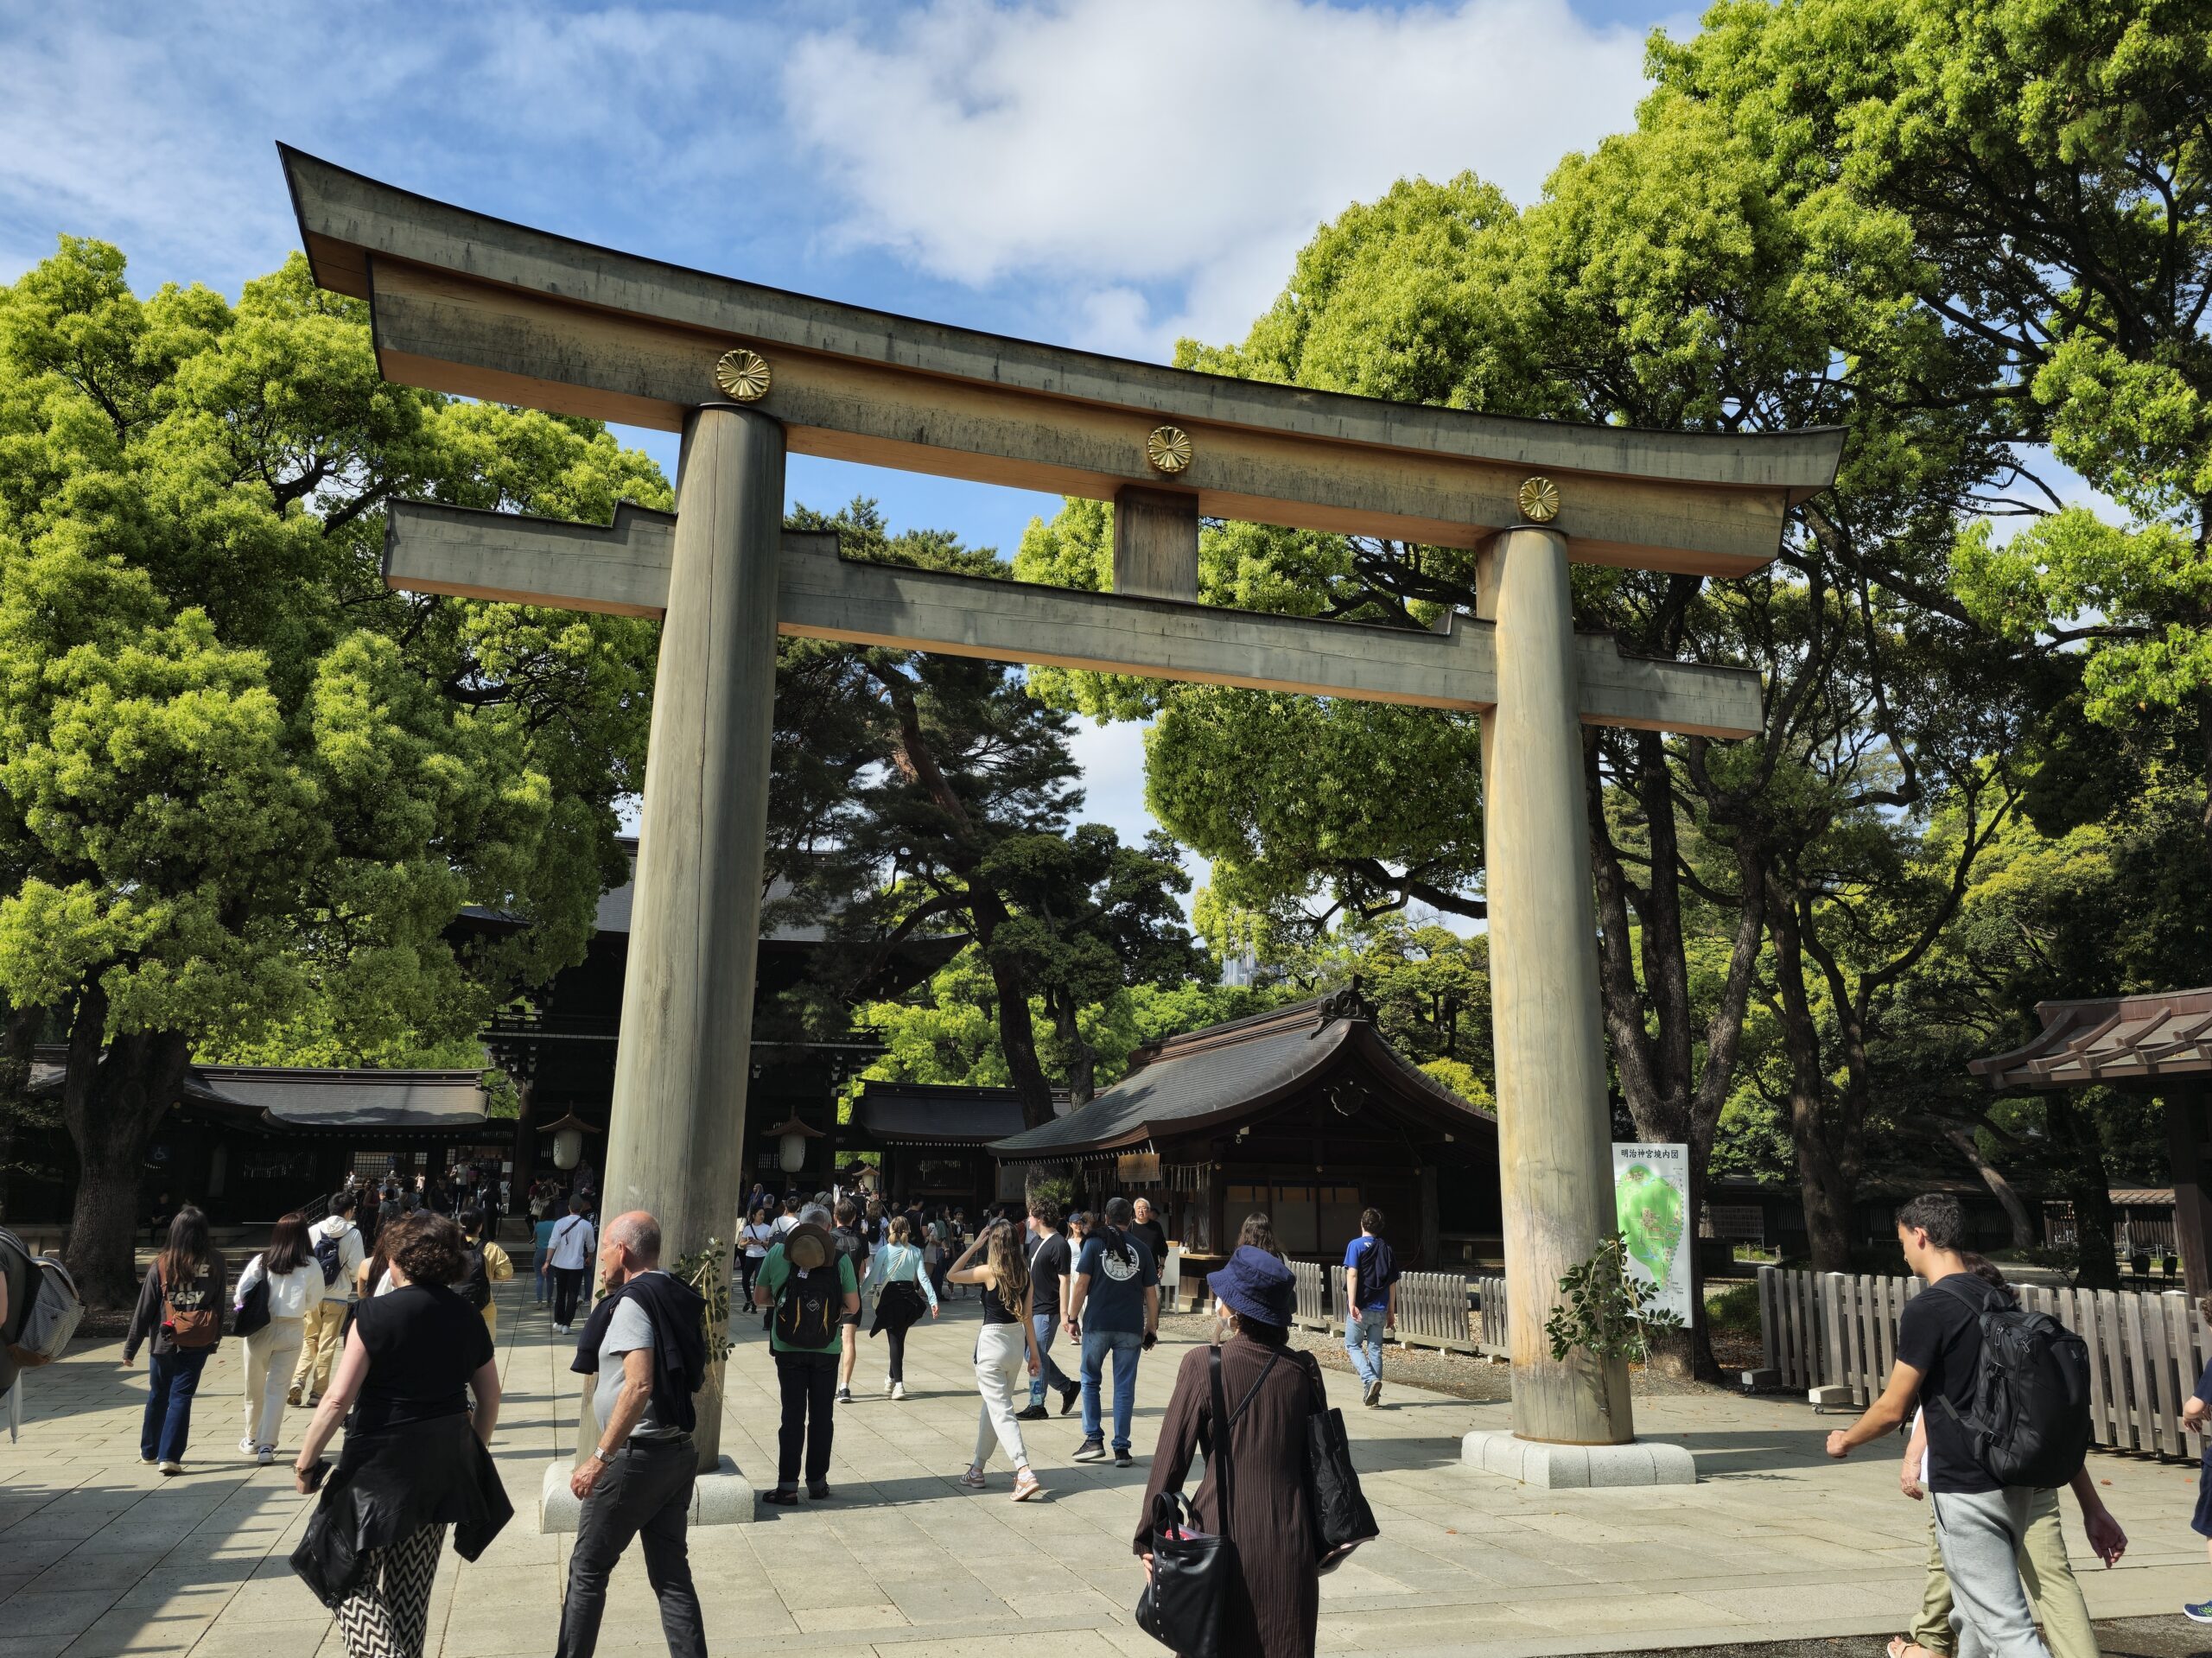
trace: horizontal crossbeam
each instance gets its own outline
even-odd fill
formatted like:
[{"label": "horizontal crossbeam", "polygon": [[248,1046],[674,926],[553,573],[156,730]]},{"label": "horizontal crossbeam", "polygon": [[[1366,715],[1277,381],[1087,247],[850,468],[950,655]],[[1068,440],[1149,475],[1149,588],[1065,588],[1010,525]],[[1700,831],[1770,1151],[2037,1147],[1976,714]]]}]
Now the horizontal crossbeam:
[{"label": "horizontal crossbeam", "polygon": [[[1835,430],[1779,434],[1688,433],[1511,418],[1173,369],[918,321],[639,258],[435,201],[286,149],[282,153],[305,251],[321,286],[370,302],[379,371],[390,379],[442,391],[675,431],[690,409],[721,397],[717,359],[739,346],[763,359],[754,406],[782,424],[790,452],[1109,501],[1129,486],[1174,487],[1210,517],[1467,548],[1522,519],[1518,492],[1538,473],[1556,484],[1556,528],[1575,560],[1730,578],[1758,569],[1776,556],[1789,509],[1833,481],[1843,437]],[[1164,425],[1186,435],[1181,465],[1165,473],[1148,455],[1147,436]]]},{"label": "horizontal crossbeam", "polygon": [[[1497,700],[1494,625],[1455,615],[1443,632],[1230,610],[1175,600],[1108,594],[844,560],[831,532],[785,532],[779,576],[779,632],[787,635],[1141,677],[1462,710],[1486,709]],[[419,503],[395,503],[388,517],[384,577],[393,588],[619,614],[659,616],[665,606],[675,517],[622,505],[609,529]],[[1762,727],[1762,688],[1756,672],[1623,656],[1609,635],[1577,636],[1582,719],[1587,723],[1726,737],[1753,735]]]}]

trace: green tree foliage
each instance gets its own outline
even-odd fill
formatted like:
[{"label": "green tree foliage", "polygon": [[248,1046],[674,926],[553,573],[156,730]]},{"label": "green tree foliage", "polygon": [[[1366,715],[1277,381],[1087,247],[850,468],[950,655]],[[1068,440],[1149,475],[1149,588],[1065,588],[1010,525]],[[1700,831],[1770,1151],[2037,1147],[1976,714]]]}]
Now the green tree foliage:
[{"label": "green tree foliage", "polygon": [[[969,1086],[1011,1086],[1011,1074],[1001,1047],[995,981],[971,945],[939,970],[915,996],[862,1004],[855,1017],[884,1044],[884,1051],[854,1081],[853,1093],[868,1079]],[[1188,1031],[1263,1011],[1295,994],[1281,988],[1226,987],[1193,977],[1172,983],[1140,982],[1115,988],[1078,1013],[1081,1039],[1090,1053],[1094,1084],[1103,1089],[1125,1076],[1137,1049]],[[1032,1000],[1031,1019],[1045,1030],[1044,1058],[1057,1066],[1066,1064],[1042,996]]]},{"label": "green tree foliage", "polygon": [[[620,873],[613,802],[639,778],[656,630],[645,623],[389,594],[378,575],[383,505],[397,493],[604,520],[620,496],[666,505],[669,493],[652,464],[590,423],[452,402],[379,379],[362,305],[316,290],[299,257],[230,302],[201,287],[133,295],[115,248],[65,238],[57,253],[0,295],[0,852],[11,880],[0,907],[0,994],[67,1036],[72,1060],[62,1111],[79,1164],[70,1262],[94,1299],[128,1296],[137,1174],[148,1140],[193,1056],[265,1055],[304,1032],[320,1057],[370,1060],[462,1041],[514,988],[580,956],[601,882]],[[444,931],[467,903],[493,904],[534,924],[510,940],[465,956]]]},{"label": "green tree foliage", "polygon": [[[793,883],[788,908],[829,921],[849,948],[830,967],[839,981],[811,986],[817,1017],[842,1020],[843,1006],[903,940],[935,934],[965,934],[991,984],[992,1039],[978,1046],[967,1008],[944,1008],[935,994],[914,1010],[915,1040],[949,1057],[894,1075],[1001,1069],[1033,1124],[1049,1121],[1054,1106],[1049,1062],[1079,1097],[1089,1097],[1098,1061],[1092,1011],[1127,986],[1174,983],[1206,969],[1174,900],[1189,885],[1168,842],[1125,848],[1108,826],[1071,824],[1083,801],[1069,742],[1071,716],[1031,696],[1018,672],[973,658],[788,641],[779,657],[778,745],[771,803],[776,868]],[[859,500],[834,518],[801,510],[792,527],[836,532],[848,556],[999,579],[1007,571],[988,549],[969,549],[943,532],[891,533],[873,502]]]},{"label": "green tree foliage", "polygon": [[[1805,183],[1807,207],[1911,251],[1915,312],[1974,346],[1978,383],[1947,392],[1994,435],[2040,445],[2120,505],[2127,521],[2107,524],[2021,466],[1990,504],[2034,519],[2010,539],[1974,524],[1958,538],[1956,596],[1980,624],[2012,640],[2082,653],[2090,719],[2124,727],[2160,709],[2181,711],[2196,731],[2200,773],[2212,762],[2212,346],[2203,324],[2212,295],[2212,175],[2205,154],[2212,109],[2212,10],[2197,0],[2071,7],[2017,0],[1967,9],[1921,0],[1798,0],[1779,7],[1739,2],[1714,8],[1700,36],[1655,54],[1664,84],[1700,101]],[[2212,808],[2200,821],[2212,860]]]}]

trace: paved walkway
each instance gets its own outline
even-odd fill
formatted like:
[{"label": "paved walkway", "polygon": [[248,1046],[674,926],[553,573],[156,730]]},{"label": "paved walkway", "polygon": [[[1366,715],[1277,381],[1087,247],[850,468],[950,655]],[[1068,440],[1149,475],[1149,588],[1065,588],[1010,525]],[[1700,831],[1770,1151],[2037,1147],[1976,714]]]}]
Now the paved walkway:
[{"label": "paved walkway", "polygon": [[[1383,1410],[1363,1411],[1332,1375],[1384,1535],[1323,1584],[1324,1650],[1504,1654],[1572,1653],[1895,1630],[1919,1600],[1925,1510],[1899,1496],[1887,1454],[1836,1467],[1819,1454],[1826,1420],[1794,1403],[1710,1394],[1638,1403],[1643,1431],[1689,1445],[1706,1476],[1695,1488],[1579,1493],[1535,1492],[1460,1468],[1458,1441],[1469,1428],[1503,1425],[1506,1408],[1393,1387]],[[1130,1622],[1141,1574],[1128,1552],[1149,1446],[1180,1346],[1201,1335],[1198,1318],[1170,1319],[1167,1342],[1143,1365],[1135,1470],[1071,1464],[1075,1418],[1038,1425],[1031,1451],[1052,1499],[1015,1508],[1002,1464],[982,1495],[954,1483],[972,1450],[976,1405],[968,1366],[974,1302],[910,1341],[908,1401],[881,1397],[880,1341],[863,1344],[861,1401],[840,1411],[832,1503],[763,1512],[758,1524],[695,1531],[692,1546],[714,1653],[734,1652],[765,1637],[819,1635],[838,1650],[914,1657],[1015,1649],[1007,1638],[1048,1637],[1050,1658],[1160,1652]],[[30,1380],[23,1440],[0,1445],[0,1658],[103,1658],[124,1653],[212,1658],[327,1658],[342,1651],[331,1621],[285,1565],[308,1511],[284,1464],[262,1471],[238,1459],[239,1347],[227,1340],[205,1375],[186,1476],[165,1480],[136,1460],[145,1369],[122,1369],[118,1344],[89,1344]],[[496,1445],[518,1518],[474,1566],[447,1554],[432,1610],[429,1651],[451,1658],[552,1654],[567,1541],[532,1529],[542,1466],[574,1439],[575,1392],[545,1318],[523,1282],[502,1286],[502,1359],[508,1388]],[[2102,1455],[2092,1465],[2134,1541],[2121,1569],[2083,1574],[2099,1617],[2167,1612],[2211,1588],[2201,1542],[2188,1530],[2195,1470]],[[732,1357],[725,1446],[761,1485],[773,1474],[774,1375],[755,1324]],[[641,1566],[632,1557],[619,1570],[601,1651],[616,1658],[664,1652]],[[296,1450],[304,1419],[293,1413],[283,1437]]]}]

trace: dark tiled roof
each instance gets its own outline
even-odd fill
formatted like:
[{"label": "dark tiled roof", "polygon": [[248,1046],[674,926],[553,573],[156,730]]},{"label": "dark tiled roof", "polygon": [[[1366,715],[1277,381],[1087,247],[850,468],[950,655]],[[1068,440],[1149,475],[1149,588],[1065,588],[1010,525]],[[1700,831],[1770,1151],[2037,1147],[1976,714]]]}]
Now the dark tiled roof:
[{"label": "dark tiled roof", "polygon": [[[467,1128],[482,1126],[487,1120],[481,1077],[477,1071],[422,1070],[194,1065],[188,1068],[181,1094],[186,1101],[252,1117],[279,1127],[367,1128]],[[30,1091],[35,1095],[60,1094],[66,1070],[58,1049],[43,1050],[33,1064]]]},{"label": "dark tiled roof", "polygon": [[1084,1106],[1045,1126],[999,1141],[990,1148],[1001,1159],[1024,1159],[1105,1150],[1141,1141],[1166,1124],[1182,1131],[1212,1117],[1265,1109],[1342,1056],[1355,1056],[1375,1079],[1406,1102],[1458,1119],[1471,1131],[1495,1131],[1496,1119],[1436,1083],[1384,1042],[1357,999],[1340,993],[1178,1036],[1139,1053],[1137,1068]]},{"label": "dark tiled roof", "polygon": [[2184,1076],[2212,1076],[2212,987],[2037,1004],[2044,1028],[2034,1039],[2014,1051],[1969,1061],[1968,1070],[1994,1089],[2019,1087],[2042,1089],[2136,1083]]},{"label": "dark tiled roof", "polygon": [[879,1142],[895,1145],[979,1147],[1020,1132],[1024,1123],[1020,1101],[1015,1089],[870,1082],[867,1083],[853,1110],[852,1124]]}]

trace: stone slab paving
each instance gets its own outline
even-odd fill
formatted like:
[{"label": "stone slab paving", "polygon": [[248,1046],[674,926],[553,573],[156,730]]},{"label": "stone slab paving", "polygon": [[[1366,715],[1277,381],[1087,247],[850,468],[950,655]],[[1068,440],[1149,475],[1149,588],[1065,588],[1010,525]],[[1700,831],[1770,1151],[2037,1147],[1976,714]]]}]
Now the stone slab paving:
[{"label": "stone slab paving", "polygon": [[[1340,1653],[1565,1654],[1894,1631],[1918,1603],[1926,1512],[1898,1494],[1889,1454],[1833,1465],[1819,1452],[1826,1419],[1792,1401],[1704,1394],[1638,1400],[1639,1427],[1693,1450],[1702,1471],[1698,1485],[1612,1491],[1533,1491],[1460,1466],[1460,1436],[1506,1423],[1506,1408],[1393,1386],[1382,1410],[1359,1409],[1344,1377],[1330,1376],[1384,1534],[1323,1584],[1321,1648]],[[762,1510],[759,1522],[692,1533],[711,1650],[731,1653],[768,1636],[820,1636],[838,1650],[925,1658],[1009,1650],[1008,1638],[1044,1638],[1053,1658],[1159,1653],[1130,1619],[1141,1575],[1128,1551],[1149,1451],[1177,1357],[1211,1323],[1177,1318],[1141,1375],[1136,1469],[1071,1464],[1076,1418],[1034,1426],[1031,1450],[1050,1500],[1015,1507],[1002,1463],[981,1495],[954,1483],[973,1450],[977,1408],[969,1363],[976,1308],[969,1299],[910,1339],[906,1401],[882,1397],[881,1342],[863,1342],[858,1403],[840,1409],[831,1503]],[[118,1343],[89,1344],[29,1380],[24,1437],[0,1448],[0,1658],[335,1658],[335,1627],[285,1564],[310,1508],[290,1487],[288,1454],[267,1471],[238,1459],[240,1347],[226,1340],[202,1381],[187,1475],[165,1480],[136,1458],[145,1369],[123,1369]],[[575,1441],[575,1380],[525,1281],[500,1287],[505,1404],[495,1447],[518,1518],[476,1564],[447,1555],[432,1605],[428,1651],[451,1658],[551,1654],[569,1540],[533,1530],[542,1467]],[[2133,1540],[2121,1568],[2084,1572],[2092,1611],[2100,1618],[2166,1612],[2212,1590],[2202,1545],[2189,1529],[2194,1469],[2101,1455],[2091,1464]],[[775,1377],[757,1323],[745,1324],[731,1363],[724,1448],[764,1487],[774,1472]],[[665,1652],[641,1565],[633,1555],[618,1570],[601,1649],[614,1658]],[[305,1418],[289,1413],[284,1438],[296,1449]],[[2088,1559],[2069,1502],[2075,1559]]]}]

